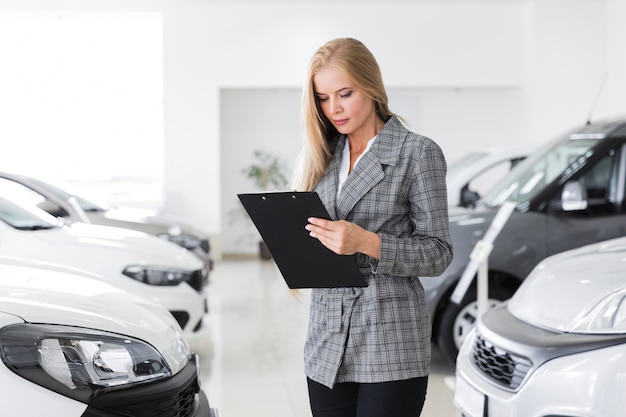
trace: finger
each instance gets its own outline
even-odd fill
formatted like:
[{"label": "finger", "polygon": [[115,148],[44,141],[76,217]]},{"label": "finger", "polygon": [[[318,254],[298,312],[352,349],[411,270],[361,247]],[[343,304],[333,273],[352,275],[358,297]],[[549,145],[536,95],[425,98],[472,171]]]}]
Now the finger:
[{"label": "finger", "polygon": [[311,217],[307,219],[310,224],[324,228],[328,228],[331,221],[325,219],[313,217]]},{"label": "finger", "polygon": [[309,233],[310,236],[318,239],[320,238],[320,234],[323,233],[324,229],[318,226],[314,225],[310,223],[305,226],[305,228]]}]

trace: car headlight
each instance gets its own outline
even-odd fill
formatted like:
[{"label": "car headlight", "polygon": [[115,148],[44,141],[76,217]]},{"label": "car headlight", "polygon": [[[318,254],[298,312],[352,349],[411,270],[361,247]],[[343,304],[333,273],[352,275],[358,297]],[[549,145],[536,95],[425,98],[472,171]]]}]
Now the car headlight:
[{"label": "car headlight", "polygon": [[0,332],[0,357],[6,366],[20,376],[32,382],[79,401],[87,403],[94,397],[102,392],[126,385],[135,384],[171,376],[171,371],[165,360],[155,348],[140,340],[96,330],[57,325],[18,324],[5,327]]},{"label": "car headlight", "polygon": [[574,331],[597,333],[622,333],[626,331],[626,288],[610,293],[591,308],[579,317],[574,319]]},{"label": "car headlight", "polygon": [[163,239],[167,240],[184,248],[189,250],[193,250],[198,249],[207,255],[210,251],[210,242],[206,239],[202,239],[193,235],[176,233],[171,231],[168,233],[158,234],[157,236]]},{"label": "car headlight", "polygon": [[188,281],[192,274],[192,272],[180,270],[165,269],[157,266],[139,265],[131,265],[124,269],[123,274],[129,277],[150,285],[155,285],[174,286],[186,281]]}]

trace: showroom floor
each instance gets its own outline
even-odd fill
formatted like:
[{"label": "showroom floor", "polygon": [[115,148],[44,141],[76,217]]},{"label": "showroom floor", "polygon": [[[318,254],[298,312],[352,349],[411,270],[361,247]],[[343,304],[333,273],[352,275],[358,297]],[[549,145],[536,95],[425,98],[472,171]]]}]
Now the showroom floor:
[{"label": "showroom floor", "polygon": [[[308,313],[308,291],[304,291],[299,300],[290,293],[275,265],[270,261],[244,259],[240,260],[225,260],[217,262],[212,273],[209,288],[209,313],[204,337],[191,343],[191,348],[200,355],[202,385],[212,406],[218,409],[220,417],[311,417],[302,367],[302,352]],[[427,399],[422,417],[458,417],[459,413],[452,404],[453,366],[443,359],[437,349],[433,347],[433,360]]]}]

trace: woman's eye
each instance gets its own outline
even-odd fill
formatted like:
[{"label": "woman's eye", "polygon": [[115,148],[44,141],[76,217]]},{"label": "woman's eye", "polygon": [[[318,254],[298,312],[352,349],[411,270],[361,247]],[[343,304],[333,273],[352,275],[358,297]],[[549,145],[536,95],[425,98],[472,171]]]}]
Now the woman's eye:
[{"label": "woman's eye", "polygon": [[318,96],[317,98],[318,102],[321,102],[319,103],[327,101],[329,99],[326,97],[320,97]]},{"label": "woman's eye", "polygon": [[352,92],[350,91],[351,92],[347,92],[340,95],[341,98],[346,98],[351,96]]}]

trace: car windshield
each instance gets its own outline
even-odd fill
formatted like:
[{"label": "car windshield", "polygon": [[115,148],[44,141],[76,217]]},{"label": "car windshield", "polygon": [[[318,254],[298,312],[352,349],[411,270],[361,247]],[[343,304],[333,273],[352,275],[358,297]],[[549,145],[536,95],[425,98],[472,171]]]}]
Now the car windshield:
[{"label": "car windshield", "polygon": [[467,167],[472,165],[481,159],[489,155],[485,152],[471,152],[449,164],[447,171],[447,178],[453,178],[457,176],[463,170]]},{"label": "car windshield", "polygon": [[532,156],[521,162],[503,180],[498,182],[481,200],[480,204],[492,207],[498,207],[507,201],[522,203],[530,200],[539,192],[579,158],[589,152],[592,147],[598,143],[598,138],[582,138],[570,137],[566,140],[561,140],[548,147],[536,152]]},{"label": "car windshield", "polygon": [[14,203],[5,198],[0,197],[0,220],[17,229],[24,230],[32,230],[49,229],[59,227],[61,223],[60,220],[42,210],[36,208],[30,209]]},{"label": "car windshield", "polygon": [[49,191],[65,201],[69,201],[73,197],[84,212],[107,211],[111,209],[110,205],[102,201],[97,201],[96,199],[85,196],[83,192],[77,189],[69,183],[65,183],[57,185],[31,178],[30,180],[38,186]]}]

